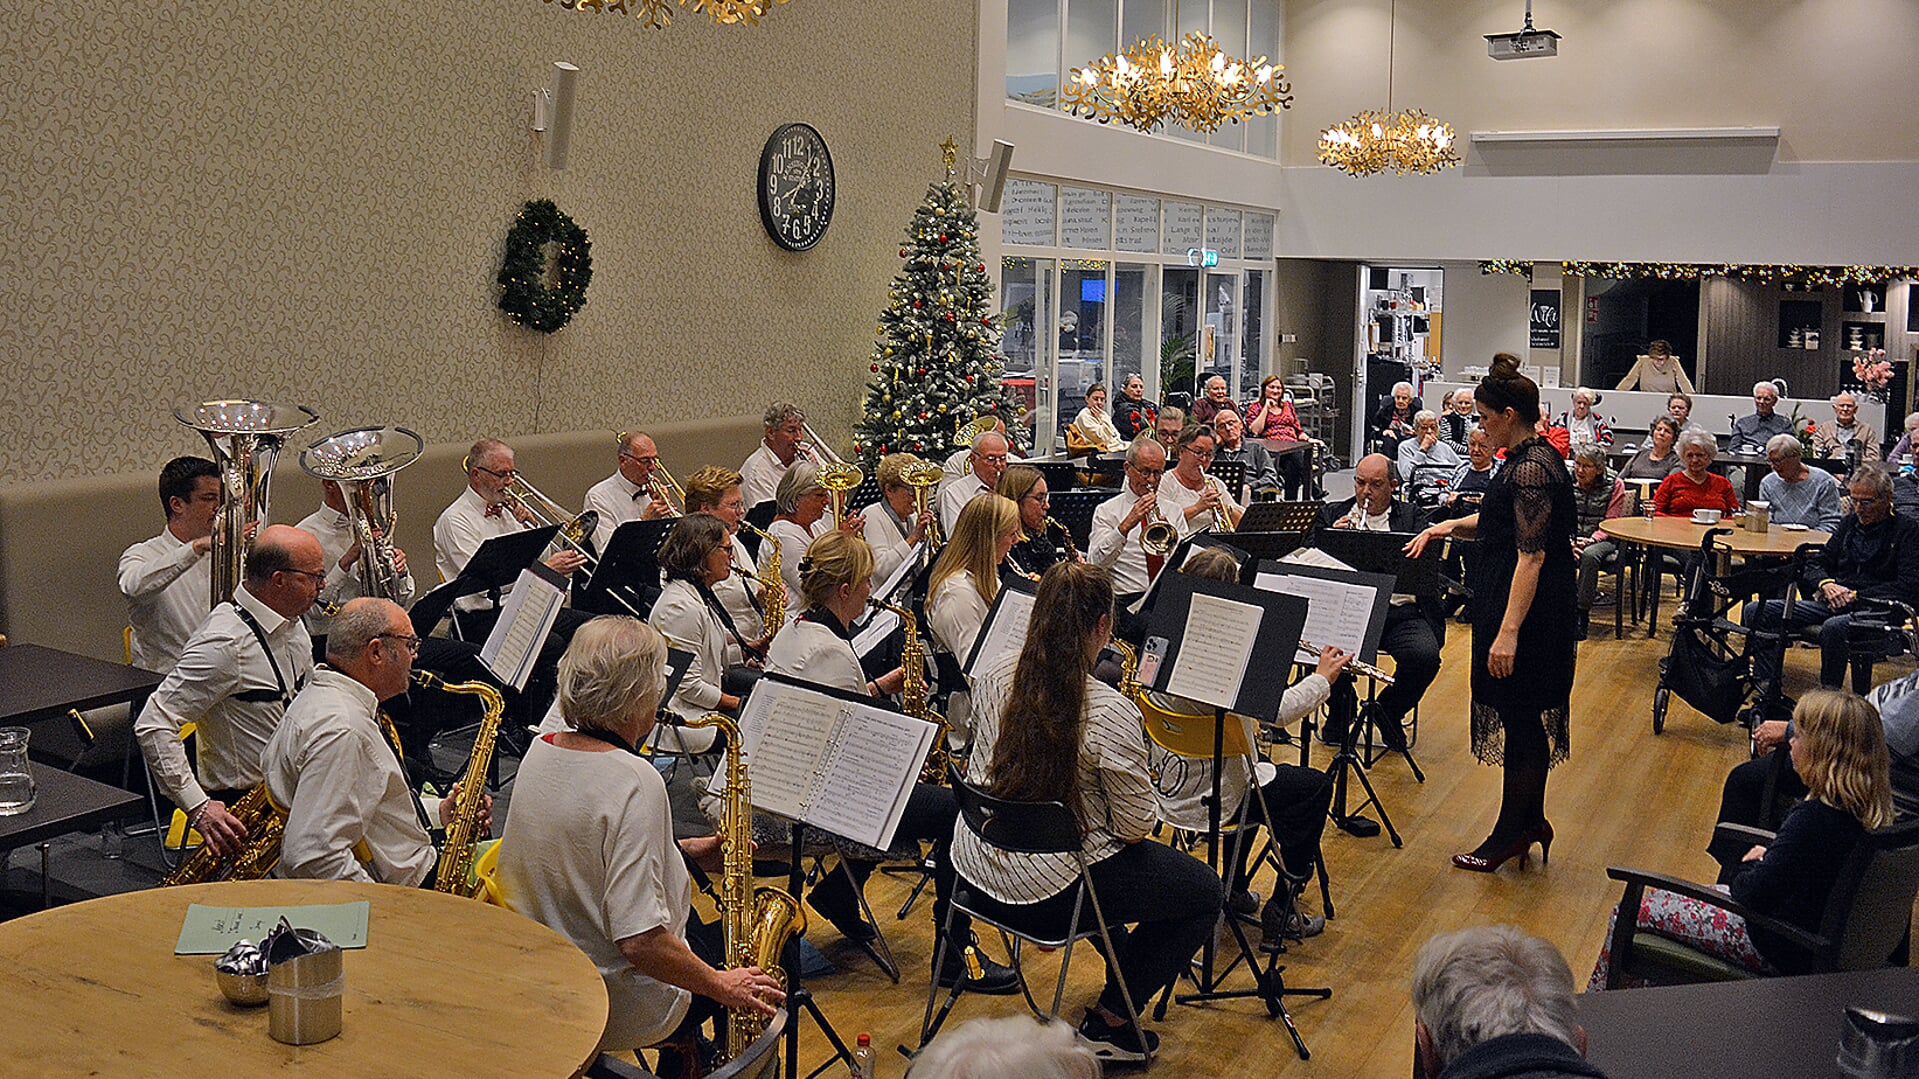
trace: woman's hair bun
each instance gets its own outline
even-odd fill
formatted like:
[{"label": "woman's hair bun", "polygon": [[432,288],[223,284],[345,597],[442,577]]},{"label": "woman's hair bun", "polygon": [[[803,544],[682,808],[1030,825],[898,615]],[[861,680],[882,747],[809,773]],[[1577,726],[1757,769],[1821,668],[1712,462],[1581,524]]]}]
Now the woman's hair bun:
[{"label": "woman's hair bun", "polygon": [[1509,379],[1521,375],[1521,363],[1518,357],[1509,353],[1501,352],[1494,355],[1489,370],[1488,377],[1496,379]]}]

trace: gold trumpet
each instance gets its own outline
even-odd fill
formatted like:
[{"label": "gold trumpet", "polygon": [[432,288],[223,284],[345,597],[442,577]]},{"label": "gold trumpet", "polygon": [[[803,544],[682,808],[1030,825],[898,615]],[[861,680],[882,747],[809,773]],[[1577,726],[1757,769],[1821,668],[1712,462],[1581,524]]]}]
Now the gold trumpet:
[{"label": "gold trumpet", "polygon": [[1157,557],[1165,557],[1178,545],[1178,530],[1162,515],[1156,501],[1142,522],[1141,545],[1146,552]]},{"label": "gold trumpet", "polygon": [[1217,502],[1212,511],[1212,529],[1217,532],[1234,532],[1235,525],[1223,501],[1228,497],[1223,481],[1207,473],[1204,478],[1205,486],[1217,490],[1221,501]]},{"label": "gold trumpet", "polygon": [[[1383,685],[1393,685],[1394,677],[1376,666],[1360,661],[1356,656],[1348,660],[1347,668],[1357,674],[1363,675]],[[1317,656],[1323,650],[1323,646],[1303,639],[1299,641],[1298,647]]]}]

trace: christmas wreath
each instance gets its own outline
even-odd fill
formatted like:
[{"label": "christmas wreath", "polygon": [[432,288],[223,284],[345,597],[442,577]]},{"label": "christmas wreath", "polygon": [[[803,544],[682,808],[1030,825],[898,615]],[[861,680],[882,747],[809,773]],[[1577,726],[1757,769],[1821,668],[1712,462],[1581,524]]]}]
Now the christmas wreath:
[{"label": "christmas wreath", "polygon": [[[547,334],[562,328],[583,305],[591,274],[590,242],[585,231],[550,200],[527,201],[506,236],[504,263],[496,281],[504,287],[498,306],[518,324]],[[544,245],[555,244],[551,286],[547,282],[548,273]]]}]

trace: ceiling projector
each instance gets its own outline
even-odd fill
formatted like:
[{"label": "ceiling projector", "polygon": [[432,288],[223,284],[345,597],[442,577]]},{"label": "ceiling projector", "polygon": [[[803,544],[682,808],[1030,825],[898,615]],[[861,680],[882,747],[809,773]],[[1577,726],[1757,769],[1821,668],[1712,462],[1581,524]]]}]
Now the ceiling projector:
[{"label": "ceiling projector", "polygon": [[1531,1],[1527,0],[1524,29],[1511,33],[1486,35],[1489,56],[1496,60],[1526,59],[1556,56],[1560,34],[1548,29],[1535,29],[1532,18]]}]

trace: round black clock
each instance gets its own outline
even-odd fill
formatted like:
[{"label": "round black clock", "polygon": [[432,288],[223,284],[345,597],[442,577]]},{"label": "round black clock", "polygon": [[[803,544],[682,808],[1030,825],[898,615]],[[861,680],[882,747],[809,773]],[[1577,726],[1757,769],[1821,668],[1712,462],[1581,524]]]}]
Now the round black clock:
[{"label": "round black clock", "polygon": [[817,244],[830,224],[835,204],[835,176],[830,154],[822,137],[811,125],[795,122],[778,127],[764,146],[758,172],[758,196],[762,221],[772,240],[790,251],[806,251]]}]

